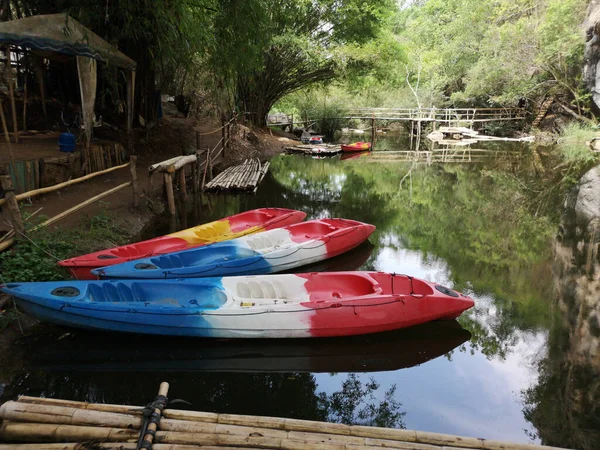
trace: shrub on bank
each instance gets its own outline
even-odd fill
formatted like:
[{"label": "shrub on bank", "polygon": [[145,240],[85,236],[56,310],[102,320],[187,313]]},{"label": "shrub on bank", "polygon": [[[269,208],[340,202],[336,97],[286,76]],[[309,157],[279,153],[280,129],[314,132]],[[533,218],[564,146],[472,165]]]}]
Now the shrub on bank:
[{"label": "shrub on bank", "polygon": [[124,244],[131,238],[127,228],[109,213],[103,212],[95,216],[90,217],[81,225],[72,229],[42,229],[18,240],[13,247],[0,254],[0,281],[4,283],[8,282],[49,281],[65,279],[69,277],[68,271],[57,265],[57,261],[78,255],[84,254],[110,247]]}]

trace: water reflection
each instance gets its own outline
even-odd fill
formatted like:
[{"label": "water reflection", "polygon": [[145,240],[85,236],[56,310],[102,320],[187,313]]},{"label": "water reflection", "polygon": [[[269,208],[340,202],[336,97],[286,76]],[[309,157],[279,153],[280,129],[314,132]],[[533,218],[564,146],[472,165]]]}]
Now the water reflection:
[{"label": "water reflection", "polygon": [[600,261],[598,253],[599,242],[593,225],[586,227],[571,220],[577,216],[572,209],[567,209],[561,235],[554,245],[554,272],[556,291],[554,307],[557,311],[557,316],[550,331],[548,343],[548,352],[536,362],[536,368],[539,373],[539,382],[523,392],[525,405],[524,414],[536,428],[536,434],[545,444],[584,449],[597,449],[600,445]]},{"label": "water reflection", "polygon": [[470,339],[470,333],[454,321],[427,324],[410,329],[362,337],[298,340],[222,340],[176,339],[141,336],[123,336],[116,334],[102,334],[71,331],[65,336],[64,329],[49,329],[46,333],[39,331],[18,343],[26,355],[25,364],[34,370],[76,372],[86,371],[103,372],[121,371],[126,372],[144,371],[163,372],[197,371],[220,372],[371,372],[395,370],[418,365],[447,353]]},{"label": "water reflection", "polygon": [[[382,270],[409,274],[446,284],[474,296],[477,306],[460,318],[461,325],[472,334],[470,341],[462,329],[416,335],[401,333],[326,344],[255,342],[246,346],[235,343],[158,342],[128,337],[98,338],[81,347],[77,336],[47,342],[20,347],[29,363],[5,388],[3,399],[22,393],[91,400],[145,403],[163,377],[170,381],[175,395],[193,401],[195,408],[213,411],[331,420],[359,420],[359,413],[372,401],[393,405],[394,425],[423,430],[522,442],[551,442],[557,445],[571,445],[566,428],[575,424],[578,436],[599,442],[589,428],[596,425],[597,372],[588,370],[591,364],[572,349],[587,341],[579,338],[590,322],[578,320],[580,308],[561,309],[569,320],[563,324],[551,303],[555,282],[565,277],[580,281],[582,273],[565,271],[562,275],[553,274],[552,244],[559,220],[545,212],[559,209],[561,200],[552,186],[555,162],[547,151],[514,144],[487,143],[480,154],[470,153],[470,163],[440,164],[432,153],[421,161],[401,160],[403,145],[392,137],[378,141],[378,149],[391,150],[341,161],[337,158],[321,160],[291,156],[276,157],[256,196],[209,196],[188,205],[184,215],[172,223],[156,221],[144,233],[143,239],[170,232],[168,227],[181,228],[258,207],[275,206],[304,210],[309,218],[346,217],[375,224],[377,228],[369,243],[337,258],[300,270]],[[333,411],[331,402],[340,395],[353,399],[351,411]],[[371,385],[371,377],[379,388],[356,400],[352,393]],[[563,304],[585,304],[566,296]],[[582,290],[578,281],[564,292]],[[575,255],[575,267],[589,259]],[[564,420],[564,428],[552,425]],[[574,262],[571,254],[564,261]],[[372,417],[365,421],[384,420]]]}]

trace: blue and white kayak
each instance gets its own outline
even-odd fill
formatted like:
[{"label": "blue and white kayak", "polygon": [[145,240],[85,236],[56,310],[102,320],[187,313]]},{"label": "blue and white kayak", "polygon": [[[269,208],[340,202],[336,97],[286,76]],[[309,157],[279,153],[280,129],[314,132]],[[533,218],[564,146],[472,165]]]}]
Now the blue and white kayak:
[{"label": "blue and white kayak", "polygon": [[345,219],[320,219],[300,223],[281,228],[254,234],[227,241],[187,250],[144,258],[92,270],[92,273],[100,278],[151,279],[184,278],[261,274],[273,273],[328,259],[355,248],[367,239],[376,228],[372,225]]},{"label": "blue and white kayak", "polygon": [[474,304],[471,299],[448,288],[411,277],[377,272],[329,272],[319,273],[267,275],[212,278],[189,278],[162,280],[114,280],[11,283],[0,286],[0,290],[14,297],[17,305],[28,315],[56,324],[88,329],[162,335],[234,338],[298,338],[357,335],[403,328],[439,319],[454,319]]}]

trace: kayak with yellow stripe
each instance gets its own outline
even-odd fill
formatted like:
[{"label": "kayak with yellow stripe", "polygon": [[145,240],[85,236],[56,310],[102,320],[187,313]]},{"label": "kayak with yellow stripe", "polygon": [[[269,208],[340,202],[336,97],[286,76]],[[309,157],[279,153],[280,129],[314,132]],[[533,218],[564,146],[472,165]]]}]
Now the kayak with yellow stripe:
[{"label": "kayak with yellow stripe", "polygon": [[184,250],[236,238],[250,234],[291,225],[302,221],[306,216],[305,212],[281,208],[261,208],[234,215],[215,221],[156,238],[100,251],[60,261],[58,264],[69,269],[73,276],[79,279],[97,279],[90,271],[96,268],[110,266],[141,258]]}]

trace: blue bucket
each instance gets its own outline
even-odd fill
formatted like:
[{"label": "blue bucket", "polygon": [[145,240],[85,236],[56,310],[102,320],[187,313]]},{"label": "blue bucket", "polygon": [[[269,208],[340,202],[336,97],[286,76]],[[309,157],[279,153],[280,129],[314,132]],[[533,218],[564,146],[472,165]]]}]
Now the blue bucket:
[{"label": "blue bucket", "polygon": [[70,133],[61,133],[59,137],[59,147],[61,152],[74,152],[75,147],[76,143],[76,138],[74,134]]}]

